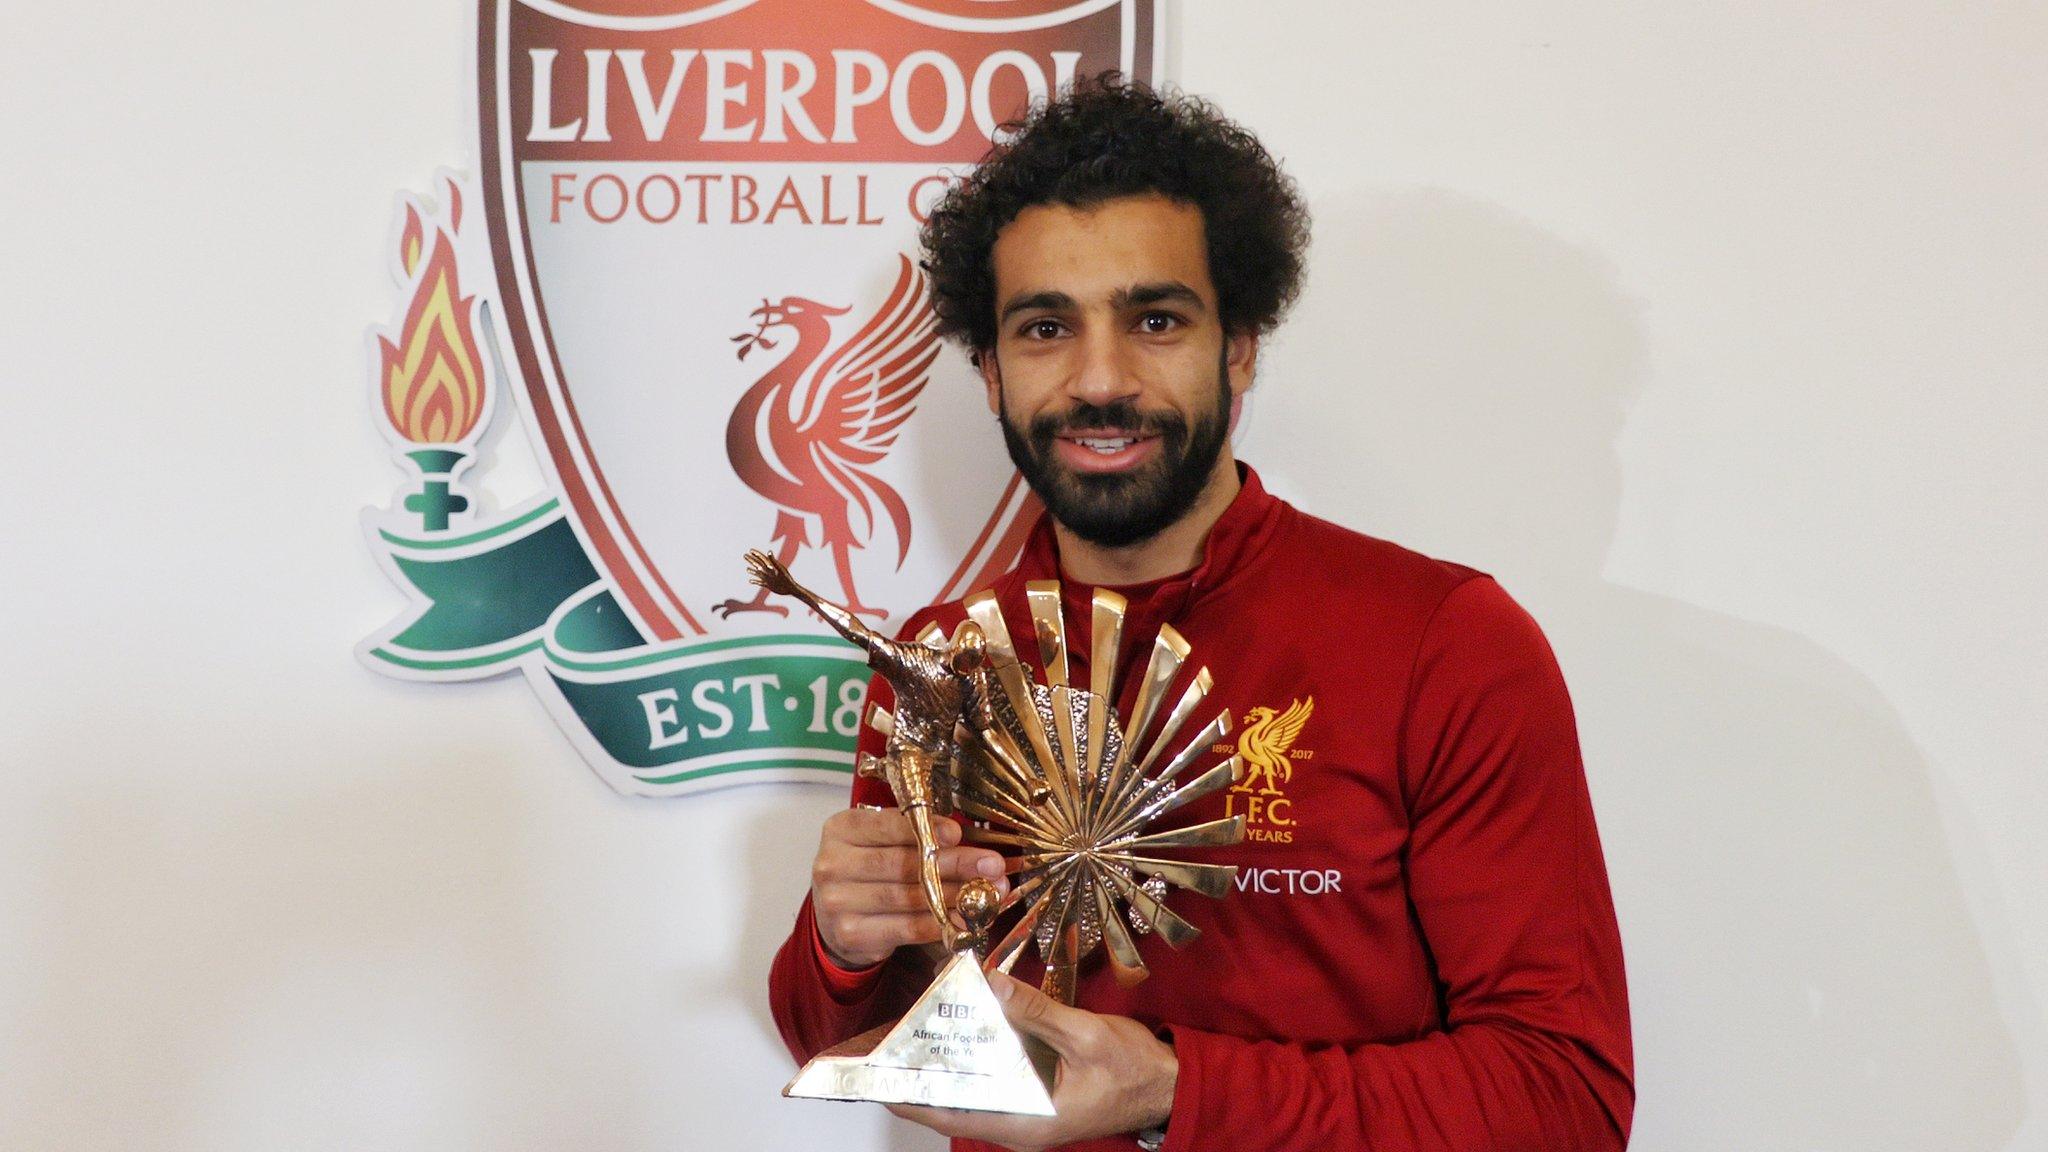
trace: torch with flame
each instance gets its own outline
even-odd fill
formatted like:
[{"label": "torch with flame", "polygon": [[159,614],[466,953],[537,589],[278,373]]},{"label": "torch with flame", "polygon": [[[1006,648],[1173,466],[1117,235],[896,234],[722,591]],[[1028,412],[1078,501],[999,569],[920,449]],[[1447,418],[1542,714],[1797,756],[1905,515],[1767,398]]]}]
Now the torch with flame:
[{"label": "torch with flame", "polygon": [[410,289],[409,305],[395,337],[377,337],[381,354],[377,380],[384,416],[397,439],[410,447],[403,452],[420,470],[422,489],[406,499],[403,507],[422,516],[426,530],[446,531],[452,515],[468,510],[468,499],[451,491],[454,473],[470,458],[489,401],[488,378],[475,333],[475,298],[462,295],[454,236],[461,232],[463,206],[459,187],[447,180],[446,228],[437,220],[429,231],[418,206],[408,202],[398,250],[400,278]]}]

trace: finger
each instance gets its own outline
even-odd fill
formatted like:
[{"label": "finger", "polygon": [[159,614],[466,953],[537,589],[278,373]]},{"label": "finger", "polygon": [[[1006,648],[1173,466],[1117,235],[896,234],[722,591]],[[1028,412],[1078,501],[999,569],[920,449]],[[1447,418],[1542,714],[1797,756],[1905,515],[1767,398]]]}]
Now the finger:
[{"label": "finger", "polygon": [[816,887],[813,892],[813,901],[819,915],[837,918],[904,913],[924,909],[929,914],[921,886],[906,884],[837,883]]},{"label": "finger", "polygon": [[892,1103],[884,1105],[892,1114],[953,1139],[978,1141],[1007,1147],[1044,1146],[1045,1141],[1040,1130],[1050,1118],[1027,1117],[977,1111]]},{"label": "finger", "polygon": [[[829,886],[814,893],[814,901],[822,914],[844,916],[877,915],[923,911],[928,918],[931,914],[922,884],[901,883],[897,884],[841,884]],[[942,889],[949,909],[957,898],[957,885]]]},{"label": "finger", "polygon": [[[932,914],[922,883],[857,883],[837,882],[814,886],[812,898],[816,914],[822,921],[834,921],[845,917],[910,913]],[[957,909],[962,885],[947,883],[941,887],[943,906],[955,927],[963,930],[968,926]]]},{"label": "finger", "polygon": [[885,957],[900,947],[936,942],[940,939],[940,929],[927,910],[914,913],[859,915],[836,918],[829,933],[820,925],[821,934],[831,952],[843,957]]},{"label": "finger", "polygon": [[973,878],[987,879],[995,883],[999,892],[1006,892],[1008,887],[1006,862],[1000,854],[990,849],[970,846],[962,846],[943,850],[937,855],[942,879],[957,882]]},{"label": "finger", "polygon": [[[850,845],[873,847],[916,844],[916,838],[909,818],[901,810],[850,808],[834,814],[826,820],[827,835]],[[962,837],[961,825],[951,819],[938,819],[933,821],[935,835],[941,848],[950,847],[959,843]]]},{"label": "finger", "polygon": [[858,846],[914,845],[915,839],[907,817],[897,809],[850,808],[833,814],[825,820],[823,840],[826,844],[835,843]]},{"label": "finger", "polygon": [[1078,1027],[1089,1014],[1060,1003],[1036,988],[1005,974],[992,972],[988,974],[988,980],[1009,1022],[1020,1030],[1045,1042],[1064,1057],[1073,1049]]},{"label": "finger", "polygon": [[961,1110],[939,1108],[901,1103],[885,1103],[885,1108],[891,1113],[901,1119],[924,1126],[944,1136],[952,1137],[957,1134],[954,1128],[958,1120],[963,1114]]},{"label": "finger", "polygon": [[[912,845],[876,847],[840,847],[823,851],[814,868],[814,881],[866,884],[914,884],[922,882],[922,870],[919,856]],[[942,849],[936,857],[941,881],[956,883],[976,876],[996,882],[999,892],[1008,890],[1002,857],[986,849],[973,847]]]}]

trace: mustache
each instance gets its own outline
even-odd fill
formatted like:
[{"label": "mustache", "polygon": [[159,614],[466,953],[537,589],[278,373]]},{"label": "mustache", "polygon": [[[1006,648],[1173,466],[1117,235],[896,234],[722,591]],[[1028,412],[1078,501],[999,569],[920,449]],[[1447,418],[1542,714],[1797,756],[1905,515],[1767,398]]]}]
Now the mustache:
[{"label": "mustache", "polygon": [[1068,412],[1042,415],[1033,420],[1030,429],[1033,440],[1043,444],[1063,434],[1107,429],[1134,432],[1142,435],[1185,436],[1187,428],[1185,419],[1173,412],[1142,413],[1131,401],[1124,400],[1105,405],[1080,404]]}]

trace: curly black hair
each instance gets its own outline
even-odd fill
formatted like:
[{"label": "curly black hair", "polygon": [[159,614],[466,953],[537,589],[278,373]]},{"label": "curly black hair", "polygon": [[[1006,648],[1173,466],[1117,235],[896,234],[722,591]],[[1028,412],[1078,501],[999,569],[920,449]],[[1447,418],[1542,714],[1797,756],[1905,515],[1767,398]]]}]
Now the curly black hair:
[{"label": "curly black hair", "polygon": [[992,253],[999,232],[1029,206],[1052,203],[1082,208],[1122,196],[1154,193],[1198,207],[1204,219],[1209,270],[1218,293],[1222,325],[1230,334],[1263,333],[1275,327],[1299,291],[1310,226],[1309,215],[1295,184],[1257,138],[1202,99],[1155,89],[1112,72],[1077,82],[1072,89],[1003,127],[1012,134],[937,202],[922,230],[923,266],[931,276],[938,332],[979,354],[996,343],[996,305]]}]

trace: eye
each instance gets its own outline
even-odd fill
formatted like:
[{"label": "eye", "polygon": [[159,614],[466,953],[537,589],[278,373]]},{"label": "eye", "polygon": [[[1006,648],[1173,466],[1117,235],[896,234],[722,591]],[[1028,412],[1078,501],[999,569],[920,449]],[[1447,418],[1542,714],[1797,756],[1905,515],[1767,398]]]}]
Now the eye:
[{"label": "eye", "polygon": [[1172,332],[1184,323],[1179,316],[1168,312],[1147,312],[1140,317],[1138,323],[1140,330],[1148,334],[1158,335]]},{"label": "eye", "polygon": [[1058,337],[1063,331],[1062,324],[1046,317],[1026,322],[1019,331],[1025,338],[1033,340],[1049,340]]}]

